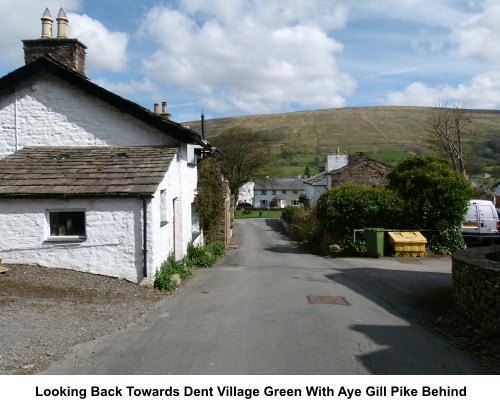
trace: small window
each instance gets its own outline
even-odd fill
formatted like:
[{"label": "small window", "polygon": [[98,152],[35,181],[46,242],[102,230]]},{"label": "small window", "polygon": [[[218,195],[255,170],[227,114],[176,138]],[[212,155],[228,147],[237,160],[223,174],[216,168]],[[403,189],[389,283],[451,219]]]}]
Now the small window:
[{"label": "small window", "polygon": [[292,194],[298,194],[298,190],[292,190]]},{"label": "small window", "polygon": [[277,191],[276,190],[272,190],[272,195],[276,195],[277,193]]},{"label": "small window", "polygon": [[282,194],[285,195],[286,194],[286,190],[282,190]]},{"label": "small window", "polygon": [[292,200],[292,205],[295,206],[299,206],[300,204],[299,205],[299,200]]},{"label": "small window", "polygon": [[85,211],[51,211],[49,214],[49,227],[50,233],[49,235],[50,239],[57,239],[61,238],[61,240],[76,239],[86,239],[85,216]]},{"label": "small window", "polygon": [[160,193],[160,226],[164,226],[164,225],[168,224],[167,207],[167,199],[166,190],[161,190]]},{"label": "small window", "polygon": [[263,206],[267,206],[268,202],[267,200],[260,200],[260,205]]},{"label": "small window", "polygon": [[263,195],[267,195],[267,190],[261,190],[261,193],[259,194]]}]

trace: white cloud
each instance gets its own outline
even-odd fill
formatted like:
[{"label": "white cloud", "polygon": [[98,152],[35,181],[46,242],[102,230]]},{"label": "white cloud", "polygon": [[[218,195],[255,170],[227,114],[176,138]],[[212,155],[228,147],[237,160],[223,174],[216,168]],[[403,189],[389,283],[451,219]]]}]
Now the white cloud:
[{"label": "white cloud", "polygon": [[86,67],[86,71],[103,70],[117,72],[125,70],[127,63],[127,57],[126,50],[129,37],[127,33],[109,31],[102,23],[85,15],[81,15],[72,13],[67,15],[69,20],[68,29],[68,37],[77,38],[87,46]]},{"label": "white cloud", "polygon": [[396,92],[392,93],[387,96],[384,104],[389,105],[410,105],[431,106],[436,104],[439,100],[448,101],[453,100],[458,102],[467,108],[473,108],[496,109],[500,108],[500,71],[495,71],[476,75],[468,82],[460,84],[456,86],[443,85],[432,87],[420,82],[416,82],[409,85],[401,92]]},{"label": "white cloud", "polygon": [[500,36],[500,4],[486,3],[485,9],[480,13],[476,14],[457,26],[454,30],[452,36],[452,40],[456,43],[455,56],[462,58],[470,58],[479,60],[480,62],[493,63],[500,67],[500,48],[498,44]]},{"label": "white cloud", "polygon": [[[344,46],[330,36],[320,25],[329,23],[340,26],[346,22],[343,13],[335,12],[331,2],[325,1],[323,10],[310,6],[308,2],[296,2],[296,8],[288,4],[286,8],[269,1],[267,7],[260,7],[262,0],[226,2],[181,1],[182,11],[161,7],[152,8],[143,19],[140,36],[155,41],[158,47],[155,53],[143,63],[145,73],[151,80],[173,86],[179,86],[200,95],[204,105],[216,111],[225,112],[237,110],[247,113],[266,112],[285,110],[292,105],[307,107],[339,107],[345,105],[345,100],[355,89],[355,81],[346,73],[339,70],[335,59]],[[321,14],[329,17],[320,18],[320,24],[313,24],[313,18]]]}]

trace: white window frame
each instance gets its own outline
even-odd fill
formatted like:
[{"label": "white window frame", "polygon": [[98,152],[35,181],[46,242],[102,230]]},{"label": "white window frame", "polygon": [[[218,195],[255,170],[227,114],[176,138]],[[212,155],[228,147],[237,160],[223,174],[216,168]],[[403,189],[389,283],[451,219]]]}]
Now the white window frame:
[{"label": "white window frame", "polygon": [[[86,209],[74,209],[50,209],[46,210],[46,230],[45,241],[52,242],[79,242],[83,241],[87,239],[87,226]],[[56,213],[83,213],[83,221],[84,235],[78,235],[74,234],[70,235],[52,235],[53,231],[52,226],[56,226],[51,224],[51,214]]]}]

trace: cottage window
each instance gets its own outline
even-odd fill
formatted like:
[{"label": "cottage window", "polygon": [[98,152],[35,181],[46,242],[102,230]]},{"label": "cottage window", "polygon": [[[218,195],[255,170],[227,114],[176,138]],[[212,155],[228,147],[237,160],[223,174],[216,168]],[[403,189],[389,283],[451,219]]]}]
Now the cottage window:
[{"label": "cottage window", "polygon": [[267,190],[261,190],[261,193],[259,194],[263,195],[267,195]]},{"label": "cottage window", "polygon": [[167,207],[167,199],[166,190],[161,190],[160,193],[160,225],[161,227],[167,224],[168,224]]},{"label": "cottage window", "polygon": [[260,200],[260,205],[263,206],[267,206],[268,204],[268,200]]},{"label": "cottage window", "polygon": [[298,190],[292,190],[292,194],[298,194]]},{"label": "cottage window", "polygon": [[272,190],[272,195],[276,195],[277,193],[277,191],[276,190]]},{"label": "cottage window", "polygon": [[85,211],[51,211],[48,213],[49,231],[49,240],[58,240],[65,241],[82,240],[86,239]]},{"label": "cottage window", "polygon": [[299,206],[299,200],[292,200],[292,205],[295,206]]},{"label": "cottage window", "polygon": [[197,212],[195,203],[191,203],[191,220],[192,224],[191,229],[192,227],[192,241],[195,241],[201,234],[200,224],[198,212]]},{"label": "cottage window", "polygon": [[286,190],[282,190],[282,194],[285,195],[286,194]]}]

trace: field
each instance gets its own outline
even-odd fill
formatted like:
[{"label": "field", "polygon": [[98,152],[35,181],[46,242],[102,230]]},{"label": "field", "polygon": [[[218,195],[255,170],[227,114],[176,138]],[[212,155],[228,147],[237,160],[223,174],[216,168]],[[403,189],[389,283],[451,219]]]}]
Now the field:
[{"label": "field", "polygon": [[252,210],[236,209],[234,218],[239,219],[260,218],[258,217],[267,218],[280,218],[282,214],[282,211],[276,210],[266,210],[268,209],[260,210]]}]

